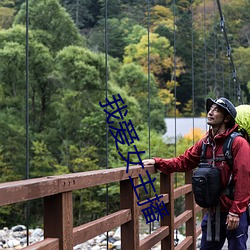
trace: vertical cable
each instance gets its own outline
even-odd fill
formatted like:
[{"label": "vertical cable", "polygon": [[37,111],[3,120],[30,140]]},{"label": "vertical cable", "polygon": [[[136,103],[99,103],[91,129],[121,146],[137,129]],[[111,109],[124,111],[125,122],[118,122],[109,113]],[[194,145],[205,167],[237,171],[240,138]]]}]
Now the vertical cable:
[{"label": "vertical cable", "polygon": [[[229,97],[230,101],[232,97],[231,96],[231,78],[230,74],[229,74],[228,85]],[[229,64],[229,72],[231,71],[231,67]]]},{"label": "vertical cable", "polygon": [[76,25],[79,29],[79,0],[76,0]]},{"label": "vertical cable", "polygon": [[[148,77],[148,158],[152,157],[151,156],[150,147],[150,127],[151,123],[150,118],[150,0],[147,0],[147,13],[148,11],[147,20],[148,38],[147,36],[148,42]],[[152,228],[151,223],[149,223],[149,231],[151,235]],[[151,198],[151,185],[149,188],[149,195]]]},{"label": "vertical cable", "polygon": [[151,0],[148,0],[148,145],[149,145],[148,149],[149,153],[148,154],[149,158],[151,157],[150,146],[150,127],[151,123],[150,118],[150,3],[149,1]]},{"label": "vertical cable", "polygon": [[[224,73],[225,75],[224,69],[225,71],[224,62],[224,58],[221,58],[221,72],[222,76],[221,74],[222,80],[222,96],[225,96],[225,77]],[[222,40],[221,42],[220,51],[220,56],[221,54],[222,53],[224,48],[224,44]]]},{"label": "vertical cable", "polygon": [[[173,14],[174,32],[174,39],[173,37],[174,51],[173,59],[174,67],[173,72],[174,90],[174,95],[175,99],[174,102],[175,120],[175,157],[177,154],[177,118],[177,106],[176,102],[177,96],[176,76],[176,4],[175,0],[173,0]],[[179,238],[178,240],[177,228],[176,231],[176,240],[175,238],[176,244],[178,244]],[[175,187],[177,187],[177,173],[175,173]]]},{"label": "vertical cable", "polygon": [[232,68],[233,80],[233,90],[234,98],[237,94],[238,103],[240,104],[242,103],[241,88],[239,80],[237,85],[237,75],[236,70],[233,59],[232,53],[231,46],[229,43],[228,37],[227,35],[225,21],[224,17],[222,13],[222,9],[221,7],[220,0],[217,0],[217,4],[221,20],[221,29],[224,35],[225,40],[227,45],[227,55],[230,61],[230,72]]},{"label": "vertical cable", "polygon": [[217,63],[216,61],[217,57],[216,59],[217,55],[217,41],[216,37],[217,39],[216,35],[217,37],[216,26],[216,21],[215,6],[215,0],[213,1],[214,13],[214,89],[217,96]]},{"label": "vertical cable", "polygon": [[205,97],[207,97],[207,52],[206,35],[206,0],[204,0],[204,88],[205,92],[204,90]]},{"label": "vertical cable", "polygon": [[195,92],[194,85],[194,31],[193,22],[194,18],[193,13],[193,0],[191,0],[191,27],[192,33],[191,31],[192,47],[192,74],[191,72],[192,76],[191,75],[192,83],[192,107],[193,123],[193,143],[194,145],[195,137],[195,133],[194,129],[195,123],[194,125],[195,113],[195,105],[194,107],[195,99],[195,94],[194,90]]},{"label": "vertical cable", "polygon": [[[26,122],[25,120],[26,126],[26,174],[25,179],[29,179],[29,2],[30,1],[26,0],[26,45],[25,49],[26,57]],[[30,210],[29,202],[26,202],[25,210],[26,216],[27,241],[27,245],[29,245],[29,208]]]},{"label": "vertical cable", "polygon": [[176,117],[177,115],[176,97],[177,95],[176,76],[176,26],[175,28],[176,22],[175,18],[176,12],[176,5],[175,0],[173,0],[173,9],[174,15],[173,13],[174,30],[173,34],[174,38],[173,39],[174,47],[173,62],[174,66],[173,71],[174,91],[174,95],[175,99],[174,104],[175,124],[175,157],[177,153],[176,145],[177,143],[176,139],[177,135]]},{"label": "vertical cable", "polygon": [[[108,77],[109,79],[108,72],[108,26],[107,22],[108,16],[108,0],[105,0],[105,70],[106,68],[105,75],[106,93],[106,97],[108,100]],[[108,169],[108,132],[108,126],[107,121],[106,123],[106,169]],[[108,215],[109,207],[109,188],[107,183],[106,185],[106,215]],[[107,250],[108,248],[108,231],[107,233]],[[108,115],[106,114],[106,122]]]}]

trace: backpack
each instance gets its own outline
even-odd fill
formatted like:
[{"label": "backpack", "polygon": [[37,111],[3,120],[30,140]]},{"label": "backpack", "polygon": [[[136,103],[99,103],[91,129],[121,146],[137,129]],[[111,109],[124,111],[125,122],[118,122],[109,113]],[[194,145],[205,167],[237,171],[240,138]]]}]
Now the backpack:
[{"label": "backpack", "polygon": [[[218,168],[213,166],[213,164],[206,162],[205,154],[206,155],[207,144],[203,143],[201,157],[201,161],[197,169],[193,173],[192,179],[192,183],[193,191],[196,203],[200,206],[204,208],[208,208],[215,207],[219,203],[219,199],[222,193],[221,182],[221,170]],[[226,160],[231,170],[233,166],[233,159],[231,151],[232,151],[232,143],[234,139],[238,136],[242,136],[242,134],[238,132],[232,132],[227,138],[223,146],[223,151],[224,157],[217,157],[214,161],[221,161]],[[230,181],[226,188],[227,194],[233,200],[233,185]]]}]

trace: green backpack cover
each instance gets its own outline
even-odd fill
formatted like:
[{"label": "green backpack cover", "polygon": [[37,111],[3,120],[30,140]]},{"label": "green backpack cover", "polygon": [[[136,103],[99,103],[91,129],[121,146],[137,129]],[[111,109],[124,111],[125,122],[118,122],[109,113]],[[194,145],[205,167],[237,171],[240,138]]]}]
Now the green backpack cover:
[{"label": "green backpack cover", "polygon": [[236,107],[237,114],[235,120],[238,125],[239,125],[239,129],[242,134],[246,133],[248,137],[248,141],[249,141],[250,135],[250,105],[240,105]]}]

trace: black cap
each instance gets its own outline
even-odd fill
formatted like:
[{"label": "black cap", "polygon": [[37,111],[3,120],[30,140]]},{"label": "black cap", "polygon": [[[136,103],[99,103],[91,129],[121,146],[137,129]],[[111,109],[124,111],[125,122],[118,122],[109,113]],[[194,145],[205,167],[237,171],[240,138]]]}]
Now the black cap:
[{"label": "black cap", "polygon": [[234,120],[235,120],[237,113],[237,112],[234,105],[227,99],[223,97],[221,97],[221,98],[213,100],[214,99],[208,98],[206,101],[206,105],[207,113],[208,113],[212,105],[215,104],[219,106],[225,110],[231,115]]}]

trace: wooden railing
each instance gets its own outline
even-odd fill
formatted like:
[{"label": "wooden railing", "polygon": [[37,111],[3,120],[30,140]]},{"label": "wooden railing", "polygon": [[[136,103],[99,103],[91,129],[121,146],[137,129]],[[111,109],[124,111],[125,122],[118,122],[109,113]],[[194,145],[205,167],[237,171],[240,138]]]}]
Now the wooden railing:
[{"label": "wooden railing", "polygon": [[[191,173],[186,173],[186,184],[178,188],[174,189],[174,185],[173,174],[167,175],[160,173],[160,193],[165,204],[170,215],[164,217],[161,221],[161,226],[155,231],[141,241],[139,239],[139,216],[144,206],[137,206],[137,199],[129,178],[130,175],[135,184],[138,183],[138,175],[145,176],[148,169],[149,174],[155,174],[157,170],[152,166],[147,166],[143,170],[141,166],[131,166],[128,174],[125,167],[105,170],[101,170],[54,176],[24,180],[0,184],[0,206],[22,202],[40,198],[43,198],[44,210],[44,240],[26,247],[22,249],[29,250],[72,250],[75,245],[82,243],[96,236],[109,231],[117,227],[121,226],[121,250],[148,250],[156,244],[161,241],[161,250],[179,249],[196,249],[196,238],[201,232],[201,228],[196,226],[196,215],[201,209],[196,205],[194,201],[190,182],[191,178]],[[120,182],[120,210],[96,220],[73,228],[73,212],[72,191],[105,184],[113,182]],[[174,200],[185,194],[185,212],[174,218]],[[174,248],[174,230],[186,223],[186,238]]]}]

